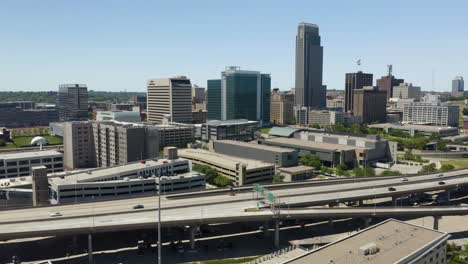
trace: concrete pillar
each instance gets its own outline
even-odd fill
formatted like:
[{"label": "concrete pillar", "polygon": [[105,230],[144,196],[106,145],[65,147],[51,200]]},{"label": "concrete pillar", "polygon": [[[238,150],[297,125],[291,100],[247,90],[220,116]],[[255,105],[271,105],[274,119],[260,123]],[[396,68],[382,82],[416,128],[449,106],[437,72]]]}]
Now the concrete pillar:
[{"label": "concrete pillar", "polygon": [[364,201],[363,200],[359,200],[358,203],[359,206],[363,206],[364,205]]},{"label": "concrete pillar", "polygon": [[190,248],[191,250],[195,250],[195,235],[197,227],[197,225],[196,227],[195,225],[190,227]]},{"label": "concrete pillar", "polygon": [[279,227],[279,220],[275,220],[275,229],[274,242],[275,248],[279,248],[280,246]]},{"label": "concrete pillar", "polygon": [[441,218],[441,216],[433,216],[434,221],[433,224],[433,228],[434,230],[438,230],[439,228],[439,221]]},{"label": "concrete pillar", "polygon": [[449,190],[445,191],[447,192],[447,205],[450,205],[451,193],[451,191]]},{"label": "concrete pillar", "polygon": [[369,217],[365,217],[363,218],[364,224],[364,228],[368,228],[372,220],[373,219]]},{"label": "concrete pillar", "polygon": [[267,219],[264,223],[263,228],[264,237],[267,237],[269,234],[269,222]]},{"label": "concrete pillar", "polygon": [[[329,218],[328,223],[330,227],[333,227],[334,221],[333,223],[333,218]],[[329,204],[329,208],[333,208],[335,204],[331,203]]]},{"label": "concrete pillar", "polygon": [[90,234],[92,233],[88,234],[88,262],[89,264],[93,264],[93,257],[92,240],[92,234]]},{"label": "concrete pillar", "polygon": [[397,207],[395,206],[397,206],[397,201],[398,197],[392,197],[392,202],[393,206]]}]

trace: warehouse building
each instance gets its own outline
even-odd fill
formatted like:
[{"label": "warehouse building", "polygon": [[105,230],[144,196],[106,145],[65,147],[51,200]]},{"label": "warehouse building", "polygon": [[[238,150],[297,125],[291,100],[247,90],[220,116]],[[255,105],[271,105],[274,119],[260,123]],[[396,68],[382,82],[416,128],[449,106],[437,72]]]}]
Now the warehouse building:
[{"label": "warehouse building", "polygon": [[297,165],[298,161],[298,153],[295,149],[291,149],[271,146],[259,144],[242,142],[229,140],[223,140],[219,141],[211,141],[209,145],[209,149],[217,153],[233,156],[250,159],[254,159],[259,160],[273,164],[279,167],[288,167]]},{"label": "warehouse building", "polygon": [[216,169],[218,173],[228,178],[237,186],[241,186],[256,183],[271,183],[275,172],[275,165],[261,161],[250,159],[235,157],[200,149],[183,149],[178,152],[180,157],[192,160],[194,164],[206,165]]},{"label": "warehouse building", "polygon": [[11,178],[23,176],[28,176],[32,174],[32,167],[40,166],[42,165],[46,167],[48,173],[59,172],[63,171],[64,167],[63,157],[64,157],[63,153],[59,152],[55,150],[47,150],[39,151],[23,151],[19,152],[7,153],[0,154],[0,178]]}]

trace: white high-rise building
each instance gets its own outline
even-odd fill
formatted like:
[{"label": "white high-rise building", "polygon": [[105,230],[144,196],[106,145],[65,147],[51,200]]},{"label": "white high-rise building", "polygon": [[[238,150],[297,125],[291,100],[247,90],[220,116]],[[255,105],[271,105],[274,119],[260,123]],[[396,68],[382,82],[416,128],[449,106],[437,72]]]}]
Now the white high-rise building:
[{"label": "white high-rise building", "polygon": [[422,103],[413,103],[404,106],[403,111],[403,123],[418,124],[424,124],[438,126],[446,126],[459,127],[459,106],[457,105],[440,104]]}]

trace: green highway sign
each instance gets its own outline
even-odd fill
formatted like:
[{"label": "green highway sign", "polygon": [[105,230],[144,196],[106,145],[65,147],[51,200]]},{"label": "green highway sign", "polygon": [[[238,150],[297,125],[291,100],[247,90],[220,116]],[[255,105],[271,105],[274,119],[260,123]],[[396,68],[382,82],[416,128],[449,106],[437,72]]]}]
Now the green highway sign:
[{"label": "green highway sign", "polygon": [[275,201],[275,197],[273,193],[269,192],[267,196],[267,200],[271,202],[274,202]]}]

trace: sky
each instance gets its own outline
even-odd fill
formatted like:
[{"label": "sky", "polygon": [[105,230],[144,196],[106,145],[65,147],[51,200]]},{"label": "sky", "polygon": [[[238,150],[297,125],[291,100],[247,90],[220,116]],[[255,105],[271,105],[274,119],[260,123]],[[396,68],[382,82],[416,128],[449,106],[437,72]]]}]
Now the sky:
[{"label": "sky", "polygon": [[[41,91],[56,90],[61,83],[85,83],[90,90],[109,91],[145,91],[147,79],[186,75],[196,84],[205,88],[207,79],[219,78],[226,66],[239,66],[245,70],[255,70],[271,74],[272,86],[285,90],[294,87],[295,39],[298,22],[318,23],[324,49],[324,69],[323,82],[330,89],[344,89],[344,73],[360,70],[374,74],[374,80],[386,74],[386,65],[392,64],[394,75],[426,90],[449,91],[452,78],[460,75],[468,78],[468,1],[464,0],[394,0],[390,1],[374,0],[329,0],[325,1],[309,0],[235,0],[174,0],[160,1],[138,0],[0,0],[0,91]],[[355,63],[359,58],[363,62],[360,67]]]}]

